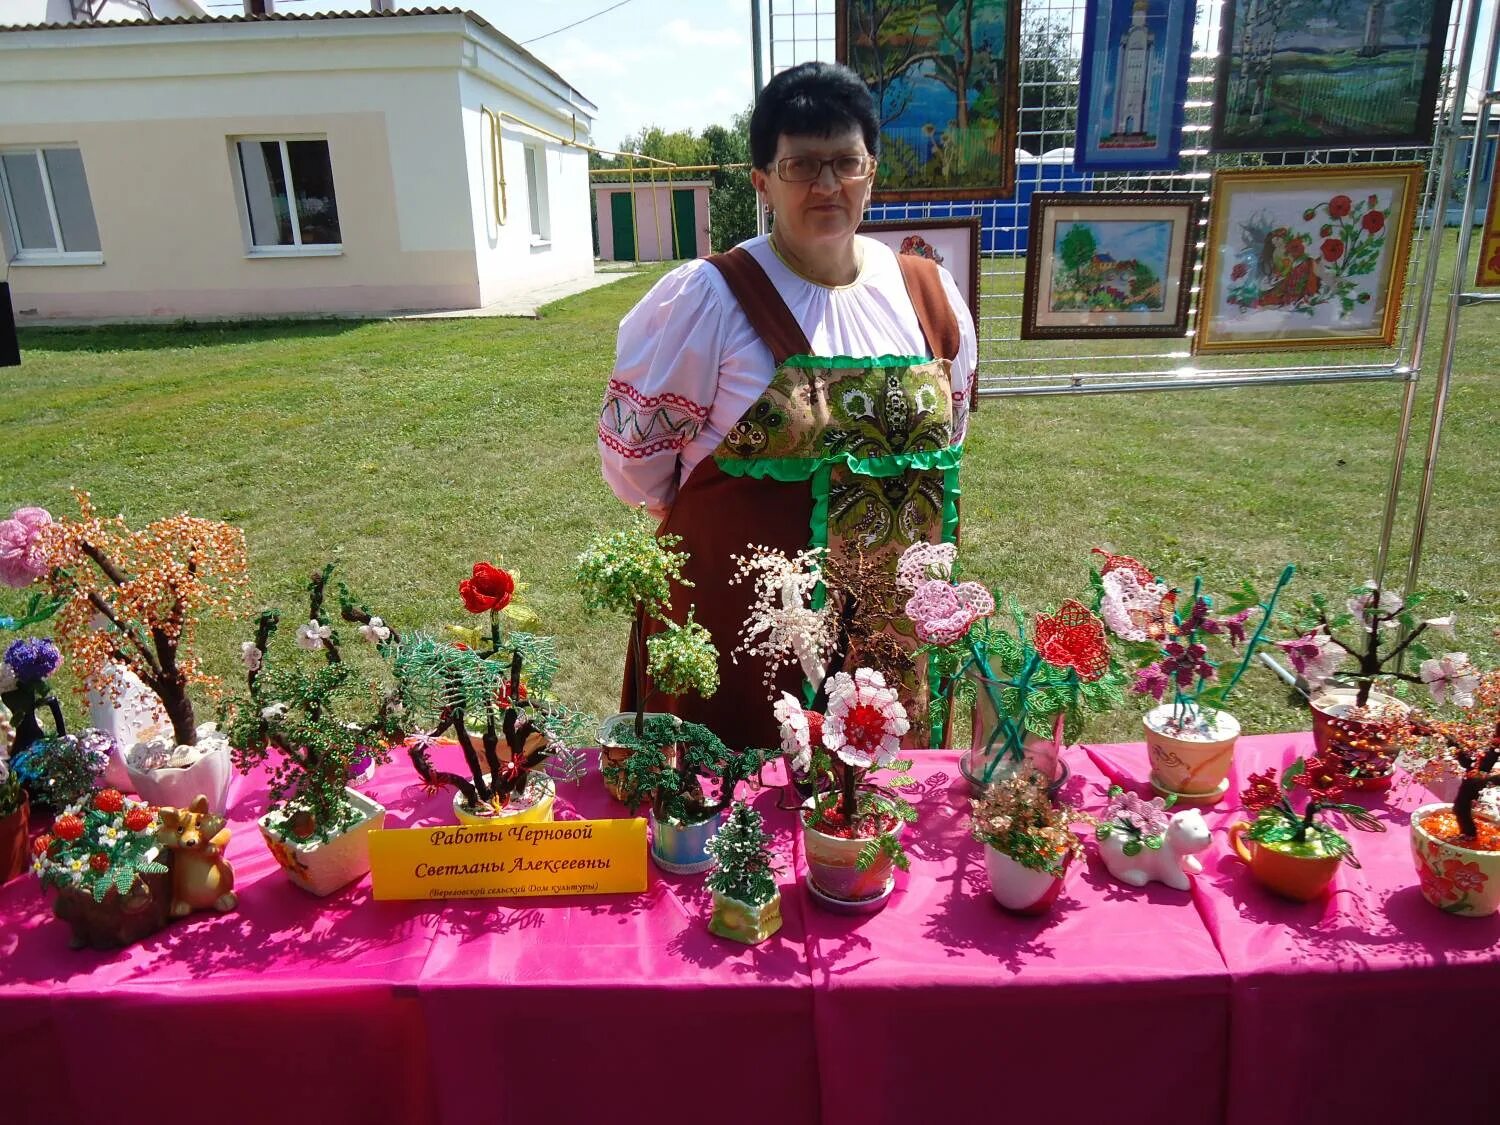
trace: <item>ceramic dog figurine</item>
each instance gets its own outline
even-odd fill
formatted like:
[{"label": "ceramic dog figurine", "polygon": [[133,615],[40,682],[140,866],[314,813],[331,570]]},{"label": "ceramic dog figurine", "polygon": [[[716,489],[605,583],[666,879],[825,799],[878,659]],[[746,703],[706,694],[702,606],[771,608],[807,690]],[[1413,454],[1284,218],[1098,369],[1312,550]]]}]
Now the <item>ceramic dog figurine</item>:
[{"label": "ceramic dog figurine", "polygon": [[180,918],[196,910],[212,908],[220,912],[232,910],[237,904],[232,866],[223,858],[223,851],[231,836],[224,817],[210,813],[207,797],[200,794],[187,809],[164,807],[157,812],[161,825],[157,838],[158,845],[173,852],[171,917]]},{"label": "ceramic dog figurine", "polygon": [[1165,828],[1159,848],[1137,845],[1130,849],[1135,854],[1126,854],[1132,838],[1129,834],[1116,831],[1098,838],[1100,855],[1112,876],[1131,886],[1141,887],[1154,880],[1178,890],[1189,890],[1188,874],[1198,874],[1204,869],[1196,854],[1210,847],[1210,831],[1199,810],[1186,810],[1172,815]]}]

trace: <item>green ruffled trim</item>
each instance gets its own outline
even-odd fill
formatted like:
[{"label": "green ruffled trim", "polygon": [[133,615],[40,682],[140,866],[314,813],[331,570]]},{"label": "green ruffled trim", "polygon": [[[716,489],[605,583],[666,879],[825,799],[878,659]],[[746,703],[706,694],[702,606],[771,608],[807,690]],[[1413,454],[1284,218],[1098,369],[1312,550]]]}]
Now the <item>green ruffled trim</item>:
[{"label": "green ruffled trim", "polygon": [[[832,464],[826,463],[817,465],[810,478],[812,505],[810,520],[810,548],[826,549],[828,545],[829,522],[828,517]],[[827,590],[825,584],[821,582],[815,587],[811,600],[811,609],[821,610],[827,601]],[[803,685],[804,707],[812,707],[816,693],[810,681],[804,678]],[[794,459],[779,459],[787,462]]]},{"label": "green ruffled trim", "polygon": [[[943,449],[860,458],[847,453],[815,458],[791,457],[738,459],[716,458],[719,467],[727,476],[772,479],[786,483],[813,480],[819,471],[837,465],[845,466],[854,475],[880,478],[897,476],[909,470],[946,470],[950,482],[956,481],[956,473],[962,457],[962,446],[952,446]],[[950,520],[956,530],[957,518],[956,508]],[[945,530],[949,522],[949,514],[945,506],[944,520]],[[823,509],[826,516],[826,491]]]},{"label": "green ruffled trim", "polygon": [[[959,479],[959,466],[956,462],[946,469],[944,484],[944,499],[942,541],[946,543],[956,543],[959,524],[958,498],[960,494]],[[961,452],[962,447],[956,447]]]},{"label": "green ruffled trim", "polygon": [[883,355],[878,357],[822,356],[800,354],[789,357],[781,363],[781,367],[821,369],[864,369],[894,367],[910,367],[932,363],[932,359],[922,356]]}]

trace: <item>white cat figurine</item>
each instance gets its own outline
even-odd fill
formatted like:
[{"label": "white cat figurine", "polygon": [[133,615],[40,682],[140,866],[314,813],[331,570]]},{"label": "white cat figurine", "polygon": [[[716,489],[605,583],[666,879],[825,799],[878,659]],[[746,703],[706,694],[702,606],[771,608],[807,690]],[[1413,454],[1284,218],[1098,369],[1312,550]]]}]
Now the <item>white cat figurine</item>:
[{"label": "white cat figurine", "polygon": [[1141,887],[1154,880],[1176,890],[1188,890],[1191,886],[1187,875],[1201,873],[1203,867],[1195,855],[1211,845],[1210,831],[1199,810],[1185,810],[1172,816],[1165,831],[1162,847],[1157,849],[1143,847],[1135,855],[1126,855],[1124,849],[1131,836],[1117,832],[1097,841],[1101,857],[1112,876],[1131,886]]}]

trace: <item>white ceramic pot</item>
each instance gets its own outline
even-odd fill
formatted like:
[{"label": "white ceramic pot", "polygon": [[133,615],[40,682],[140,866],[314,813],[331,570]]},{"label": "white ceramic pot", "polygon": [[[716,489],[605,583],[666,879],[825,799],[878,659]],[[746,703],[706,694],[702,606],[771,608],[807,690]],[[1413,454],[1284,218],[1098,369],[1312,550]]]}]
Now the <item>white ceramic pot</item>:
[{"label": "white ceramic pot", "polygon": [[386,809],[373,799],[347,787],[344,791],[346,801],[358,811],[360,818],[354,825],[325,842],[315,839],[301,840],[284,832],[284,815],[279,809],[260,817],[257,823],[270,851],[293,883],[315,895],[326,896],[360,878],[370,870],[368,833],[383,826]]},{"label": "white ceramic pot", "polygon": [[211,812],[224,813],[227,808],[227,794],[233,770],[230,746],[227,737],[218,731],[215,723],[198,726],[198,741],[195,748],[202,755],[190,766],[141,769],[136,765],[154,752],[173,749],[171,733],[135,743],[125,755],[125,766],[130,788],[149,804],[181,808],[189,805],[200,795],[206,795]]},{"label": "white ceramic pot", "polygon": [[1001,906],[1011,911],[1026,914],[1040,914],[1048,911],[1060,893],[1066,873],[1059,875],[1026,867],[1008,855],[986,843],[985,859],[992,895]]},{"label": "white ceramic pot", "polygon": [[86,695],[90,726],[111,736],[116,746],[101,777],[103,787],[128,791],[133,788],[124,753],[138,743],[171,734],[170,721],[157,698],[129,668],[111,664],[105,666],[103,675],[111,684],[106,691],[91,685]]}]

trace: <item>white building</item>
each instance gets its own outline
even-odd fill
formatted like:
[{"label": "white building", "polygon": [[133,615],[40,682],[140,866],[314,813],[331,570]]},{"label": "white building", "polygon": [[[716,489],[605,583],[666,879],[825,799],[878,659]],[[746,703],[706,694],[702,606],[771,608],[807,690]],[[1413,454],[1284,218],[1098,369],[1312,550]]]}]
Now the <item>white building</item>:
[{"label": "white building", "polygon": [[[478,307],[527,290],[589,276],[593,262],[586,152],[556,138],[587,142],[597,108],[565,80],[476,15],[457,9],[211,18],[192,0],[150,0],[150,18],[136,0],[0,0],[0,21],[30,3],[46,25],[0,27],[0,231],[19,318],[188,318],[369,313]],[[71,22],[74,6],[98,13],[96,23]]]}]

